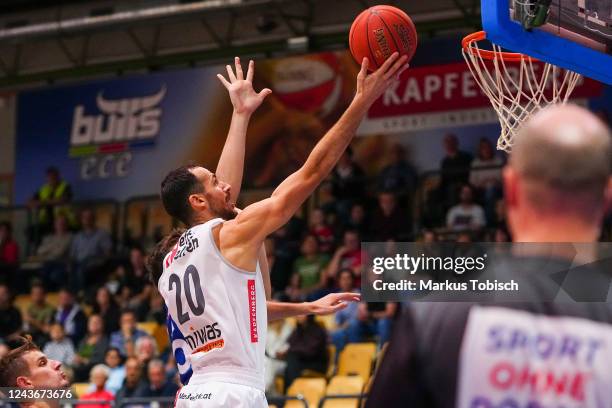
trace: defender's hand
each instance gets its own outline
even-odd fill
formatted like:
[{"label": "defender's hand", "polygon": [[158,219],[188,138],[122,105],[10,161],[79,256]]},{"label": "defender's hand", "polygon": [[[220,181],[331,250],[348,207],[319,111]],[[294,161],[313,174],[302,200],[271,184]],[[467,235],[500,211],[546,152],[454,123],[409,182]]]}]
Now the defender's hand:
[{"label": "defender's hand", "polygon": [[355,99],[360,99],[369,105],[375,102],[394,81],[398,80],[401,73],[408,68],[407,62],[407,56],[399,57],[399,53],[395,52],[384,62],[382,66],[373,73],[368,75],[367,73],[369,62],[367,58],[363,59],[360,72],[357,77],[357,87]]},{"label": "defender's hand", "polygon": [[250,61],[245,80],[239,57],[235,57],[235,74],[230,65],[226,65],[229,81],[222,74],[216,74],[221,82],[229,92],[230,98],[236,113],[245,114],[252,114],[262,103],[266,96],[272,93],[271,89],[265,88],[258,93],[254,91],[252,83],[254,72],[254,61]]},{"label": "defender's hand", "polygon": [[329,315],[347,307],[349,302],[359,302],[361,297],[359,293],[333,293],[310,303],[309,308],[309,313],[317,315]]}]

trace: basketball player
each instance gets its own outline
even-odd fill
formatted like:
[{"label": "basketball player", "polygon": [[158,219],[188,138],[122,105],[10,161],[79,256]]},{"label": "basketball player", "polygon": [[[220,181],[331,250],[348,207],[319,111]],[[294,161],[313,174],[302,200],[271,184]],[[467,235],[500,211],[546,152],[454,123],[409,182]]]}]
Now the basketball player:
[{"label": "basketball player", "polygon": [[265,407],[263,364],[267,320],[312,313],[330,313],[345,306],[346,301],[359,299],[355,294],[332,294],[316,302],[296,304],[269,302],[266,309],[263,280],[258,260],[263,242],[268,235],[285,224],[332,169],[352,139],[358,126],[372,104],[396,79],[405,67],[406,58],[395,53],[373,74],[367,75],[368,61],[364,59],[357,80],[356,95],[344,114],[315,147],[303,166],[281,183],[269,198],[252,204],[239,213],[231,200],[231,186],[207,169],[196,166],[184,166],[170,172],[163,181],[161,195],[166,211],[189,227],[163,261],[163,272],[157,284],[168,308],[170,325],[184,337],[174,336],[173,346],[180,372],[190,364],[193,374],[177,396],[176,406],[229,407]]},{"label": "basketball player", "polygon": [[[609,303],[550,302],[535,300],[531,302],[480,305],[461,303],[415,304],[404,310],[398,321],[367,401],[368,407],[398,407],[407,404],[416,407],[612,407],[612,309]],[[522,126],[503,174],[508,224],[515,242],[574,242],[593,243],[597,241],[606,209],[612,200],[611,162],[612,154],[610,130],[595,116],[583,108],[569,105],[548,107],[535,115]],[[568,260],[535,255],[512,258],[512,262],[494,270],[496,276],[512,280],[517,265],[535,273],[527,276],[524,289],[537,294],[543,299],[553,299],[537,272],[568,270]],[[590,276],[610,276],[610,270],[584,265]]]},{"label": "basketball player", "polygon": [[[34,343],[28,338],[23,338],[23,344],[12,350],[0,360],[0,387],[8,387],[17,389],[43,389],[68,388],[70,385],[68,380],[61,368],[61,362],[48,359]],[[21,407],[40,408],[55,407],[59,406],[59,400],[39,400],[31,403],[22,403]]]}]

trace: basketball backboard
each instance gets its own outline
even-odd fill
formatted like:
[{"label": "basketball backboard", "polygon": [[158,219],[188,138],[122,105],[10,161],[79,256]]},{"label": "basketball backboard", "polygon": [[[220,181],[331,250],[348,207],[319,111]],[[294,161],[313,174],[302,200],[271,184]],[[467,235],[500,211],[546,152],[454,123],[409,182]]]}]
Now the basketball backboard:
[{"label": "basketball backboard", "polygon": [[612,84],[612,0],[481,0],[481,9],[483,28],[489,41],[510,51],[522,53],[546,62],[562,67],[608,84]]}]

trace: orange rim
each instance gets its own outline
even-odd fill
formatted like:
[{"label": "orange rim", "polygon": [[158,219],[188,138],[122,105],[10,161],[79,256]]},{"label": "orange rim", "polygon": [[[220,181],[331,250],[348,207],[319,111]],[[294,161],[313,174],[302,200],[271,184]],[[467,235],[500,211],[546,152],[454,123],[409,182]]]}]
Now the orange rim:
[{"label": "orange rim", "polygon": [[523,60],[536,61],[536,59],[520,53],[502,52],[486,50],[478,48],[478,49],[471,47],[472,43],[485,40],[486,38],[486,31],[478,31],[464,37],[462,41],[462,48],[467,52],[475,56],[479,56],[484,59],[489,60],[494,60],[500,58],[505,61],[515,62],[519,62]]}]

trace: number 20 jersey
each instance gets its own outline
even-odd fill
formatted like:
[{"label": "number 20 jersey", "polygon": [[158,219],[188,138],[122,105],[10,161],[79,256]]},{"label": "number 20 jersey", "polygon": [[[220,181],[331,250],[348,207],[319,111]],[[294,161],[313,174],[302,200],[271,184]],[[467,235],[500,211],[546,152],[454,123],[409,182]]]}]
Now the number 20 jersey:
[{"label": "number 20 jersey", "polygon": [[167,307],[167,325],[172,348],[183,384],[216,381],[240,384],[264,390],[264,367],[265,337],[267,329],[267,315],[265,294],[259,263],[254,273],[233,267],[223,256],[213,240],[212,229],[224,220],[218,218],[193,227],[184,232],[175,246],[165,257],[163,263],[163,273],[158,282],[158,287]]}]

